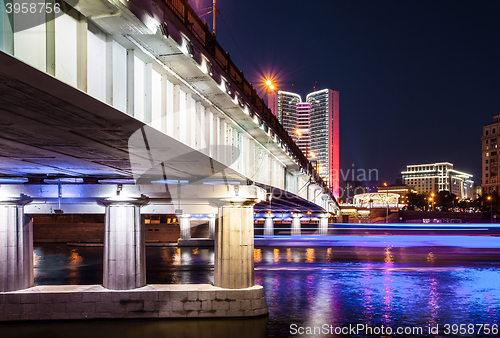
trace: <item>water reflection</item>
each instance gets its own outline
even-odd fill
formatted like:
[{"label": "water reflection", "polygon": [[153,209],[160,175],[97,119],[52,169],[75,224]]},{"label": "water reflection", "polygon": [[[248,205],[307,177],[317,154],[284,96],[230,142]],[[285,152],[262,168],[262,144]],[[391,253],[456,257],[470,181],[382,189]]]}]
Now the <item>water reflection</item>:
[{"label": "water reflection", "polygon": [[[169,321],[113,322],[103,322],[93,328],[99,333],[91,335],[99,337],[100,332],[113,332],[113,336],[134,337],[155,337],[167,333],[170,337],[212,337],[214,332],[222,337],[235,335],[253,337],[266,336],[265,330],[259,329],[252,336],[248,331],[259,325],[267,325],[269,337],[289,337],[291,323],[303,326],[316,326],[320,324],[341,325],[356,323],[397,326],[402,325],[427,327],[433,325],[448,323],[498,323],[500,316],[500,263],[491,261],[491,252],[485,256],[475,255],[477,261],[443,262],[443,253],[434,247],[398,248],[389,245],[376,251],[364,248],[315,247],[311,248],[270,247],[254,248],[255,282],[264,286],[270,313],[268,322],[232,324],[231,335],[227,334],[222,324],[216,324],[212,327],[202,321],[175,321],[169,326]],[[35,249],[35,284],[102,284],[102,248],[69,247],[64,245],[38,245]],[[214,249],[196,248],[148,247],[146,251],[147,283],[213,283]],[[66,331],[77,337],[84,331],[88,337],[90,329],[70,325]],[[86,322],[83,327],[95,325]],[[353,259],[353,254],[363,259]],[[201,335],[201,328],[207,331]],[[456,252],[451,250],[452,258]],[[29,331],[35,334],[40,331]]]},{"label": "water reflection", "polygon": [[[339,248],[286,248],[287,259],[270,263],[263,261],[256,265],[256,280],[264,286],[270,311],[269,332],[275,337],[290,337],[290,323],[302,326],[319,326],[326,324],[337,326],[360,323],[397,327],[401,325],[427,327],[431,325],[450,323],[498,323],[500,311],[500,264],[496,262],[440,262],[435,258],[435,248],[402,249],[388,246],[374,253],[364,248],[355,248],[353,252],[363,252],[364,260],[334,258],[333,253],[339,252]],[[262,248],[262,255],[280,248]],[[438,334],[432,337],[445,337]]]},{"label": "water reflection", "polygon": [[25,323],[1,323],[2,337],[38,337],[107,338],[111,337],[130,338],[151,338],[155,337],[182,338],[217,338],[226,337],[251,338],[262,338],[267,337],[267,331],[268,317],[259,317],[258,318],[236,319],[172,320],[151,320],[129,321],[124,320],[114,321],[35,322]]},{"label": "water reflection", "polygon": [[306,263],[313,263],[315,260],[315,252],[314,248],[307,248],[306,251]]},{"label": "water reflection", "polygon": [[260,249],[254,249],[254,263],[260,263],[262,260],[262,250]]},{"label": "water reflection", "polygon": [[273,262],[275,263],[279,263],[280,259],[280,254],[279,249],[275,249],[273,250],[274,258]]}]

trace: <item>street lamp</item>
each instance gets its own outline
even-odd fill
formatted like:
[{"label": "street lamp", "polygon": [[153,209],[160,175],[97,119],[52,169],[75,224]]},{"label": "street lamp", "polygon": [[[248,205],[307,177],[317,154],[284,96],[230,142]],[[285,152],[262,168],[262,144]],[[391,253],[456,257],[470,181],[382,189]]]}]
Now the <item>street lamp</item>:
[{"label": "street lamp", "polygon": [[[317,170],[319,173],[318,168],[318,167],[316,155],[313,151],[310,151],[309,153],[309,157],[311,158],[310,162],[312,163],[316,171]],[[321,166],[320,167],[321,169]]]},{"label": "street lamp", "polygon": [[265,82],[268,87],[270,90],[274,90],[275,88],[275,87],[271,80],[267,79],[269,80],[265,80],[267,81]]},{"label": "street lamp", "polygon": [[[275,110],[277,109],[276,104],[276,99],[277,94],[276,92],[278,89],[273,78],[266,78],[264,82],[265,86],[263,87],[266,89],[267,95],[267,104],[271,106],[271,111],[277,116],[279,115],[277,111]],[[280,122],[283,123],[282,119]]]},{"label": "street lamp", "polygon": [[384,187],[386,187],[386,206],[387,204],[386,211],[386,223],[388,223],[388,210],[389,206],[388,193],[387,183],[384,183]]},{"label": "street lamp", "polygon": [[490,223],[493,223],[493,217],[492,204],[493,202],[491,196],[488,196],[487,199],[491,202],[490,205]]}]

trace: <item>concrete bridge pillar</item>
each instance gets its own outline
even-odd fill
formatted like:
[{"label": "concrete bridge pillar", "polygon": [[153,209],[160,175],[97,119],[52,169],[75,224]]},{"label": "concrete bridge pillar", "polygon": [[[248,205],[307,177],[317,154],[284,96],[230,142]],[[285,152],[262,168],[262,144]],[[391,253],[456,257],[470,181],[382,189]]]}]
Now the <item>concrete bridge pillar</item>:
[{"label": "concrete bridge pillar", "polygon": [[190,240],[191,238],[191,215],[188,214],[178,215],[179,220],[181,236],[181,240]]},{"label": "concrete bridge pillar", "polygon": [[327,235],[328,233],[328,214],[320,214],[319,217],[319,226],[318,233],[321,235]]},{"label": "concrete bridge pillar", "polygon": [[271,238],[274,236],[274,224],[273,220],[274,216],[273,214],[265,214],[264,229],[264,237]]},{"label": "concrete bridge pillar", "polygon": [[215,248],[214,277],[214,285],[218,287],[234,289],[250,287],[254,285],[254,234],[253,207],[254,201],[249,199],[247,205],[225,205],[219,208],[219,216],[218,223],[216,227]]},{"label": "concrete bridge pillar", "polygon": [[209,215],[209,239],[213,239],[215,238],[216,220],[216,215]]},{"label": "concrete bridge pillar", "polygon": [[292,214],[291,234],[293,236],[300,236],[301,234],[301,225],[300,218],[304,215],[300,214]]},{"label": "concrete bridge pillar", "polygon": [[14,291],[28,288],[34,285],[33,266],[33,231],[32,218],[24,213],[24,205],[32,201],[27,196],[15,199],[0,201],[0,292]]},{"label": "concrete bridge pillar", "polygon": [[128,290],[141,287],[146,285],[145,264],[145,234],[144,219],[140,213],[140,207],[148,203],[148,198],[137,198],[119,201],[108,199],[100,202],[105,205],[105,222],[103,286],[108,289],[115,290]]}]

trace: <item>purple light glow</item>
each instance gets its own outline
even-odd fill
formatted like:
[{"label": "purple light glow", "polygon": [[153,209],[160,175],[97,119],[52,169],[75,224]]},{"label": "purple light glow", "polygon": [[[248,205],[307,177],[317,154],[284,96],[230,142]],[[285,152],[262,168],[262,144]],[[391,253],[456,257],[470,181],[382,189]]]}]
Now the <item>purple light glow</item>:
[{"label": "purple light glow", "polygon": [[421,247],[425,246],[432,247],[449,247],[472,248],[500,248],[500,237],[492,236],[477,236],[455,235],[352,235],[337,235],[319,236],[308,235],[304,236],[276,236],[272,239],[255,238],[255,245],[294,246],[302,247],[321,246],[337,246],[360,247]]}]

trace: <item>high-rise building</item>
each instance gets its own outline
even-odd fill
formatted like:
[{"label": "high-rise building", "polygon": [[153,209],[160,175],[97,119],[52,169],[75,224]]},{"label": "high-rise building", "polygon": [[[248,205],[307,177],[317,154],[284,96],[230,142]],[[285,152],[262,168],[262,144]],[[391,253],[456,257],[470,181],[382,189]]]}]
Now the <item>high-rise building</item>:
[{"label": "high-rise building", "polygon": [[498,139],[500,136],[500,115],[494,116],[494,122],[483,126],[483,132],[481,140],[482,142],[482,175],[481,186],[483,195],[490,194],[498,194],[500,187],[500,181],[498,175],[498,151],[499,153],[498,144],[499,144]]},{"label": "high-rise building", "polygon": [[408,165],[406,171],[401,172],[402,180],[404,184],[412,187],[420,194],[425,194],[436,193],[440,191],[448,191],[462,199],[473,198],[473,186],[472,175],[453,169],[453,164],[446,162],[441,162],[439,163],[413,165]]},{"label": "high-rise building", "polygon": [[297,106],[301,101],[300,95],[293,93],[283,91],[279,91],[275,93],[273,99],[276,98],[276,103],[275,107],[276,111],[275,114],[285,129],[293,139],[297,141],[297,136],[296,132],[297,124]]},{"label": "high-rise building", "polygon": [[315,166],[321,177],[327,182],[335,197],[338,198],[339,180],[339,93],[330,89],[325,89],[308,94],[306,98],[306,102],[302,102],[301,96],[297,94],[283,91],[279,91],[273,96],[271,100],[276,99],[276,103],[271,105],[273,112],[281,122],[287,132],[295,139],[297,144],[302,151]]},{"label": "high-rise building", "polygon": [[329,89],[325,89],[308,94],[305,101],[311,104],[310,113],[310,134],[314,137],[311,137],[311,151],[313,151],[317,159],[317,169],[320,175],[328,180],[328,185],[332,190],[335,197],[338,197],[339,175],[339,92]]},{"label": "high-rise building", "polygon": [[310,160],[314,158],[315,155],[312,152],[311,143],[310,114],[311,104],[307,102],[299,102],[296,106],[296,129],[294,133],[297,140],[296,142],[299,147],[306,155]]}]

